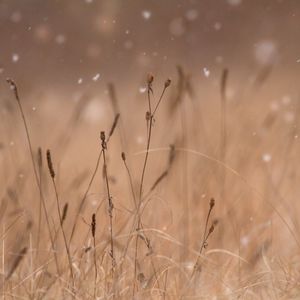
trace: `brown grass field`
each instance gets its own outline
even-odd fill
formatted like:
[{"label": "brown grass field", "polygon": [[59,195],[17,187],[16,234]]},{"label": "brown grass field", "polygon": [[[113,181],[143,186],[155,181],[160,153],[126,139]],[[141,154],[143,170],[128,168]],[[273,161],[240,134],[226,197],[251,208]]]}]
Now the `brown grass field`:
[{"label": "brown grass field", "polygon": [[0,298],[6,300],[74,299],[78,300],[135,299],[187,300],[192,299],[270,299],[279,300],[300,299],[300,167],[300,110],[299,75],[300,58],[299,27],[300,3],[290,0],[163,0],[75,0],[71,1],[1,0],[0,8]]},{"label": "brown grass field", "polygon": [[[22,87],[17,87],[14,81],[8,80],[7,90],[1,101],[3,109],[0,134],[10,143],[1,145],[1,291],[3,299],[300,299],[299,275],[299,206],[297,202],[299,173],[297,163],[299,150],[297,130],[299,122],[299,99],[285,96],[278,102],[260,102],[262,97],[267,97],[272,78],[267,84],[262,78],[264,68],[237,94],[230,93],[231,70],[224,69],[220,74],[220,81],[212,88],[210,101],[200,101],[196,84],[183,68],[178,65],[177,76],[172,81],[158,80],[150,74],[145,80],[145,89],[125,105],[115,86],[110,83],[105,90],[100,122],[96,126],[88,122],[93,95],[82,94],[76,103],[68,105],[53,101],[47,106],[32,109],[30,101],[22,101]],[[66,117],[58,116],[57,111],[62,111]]]}]

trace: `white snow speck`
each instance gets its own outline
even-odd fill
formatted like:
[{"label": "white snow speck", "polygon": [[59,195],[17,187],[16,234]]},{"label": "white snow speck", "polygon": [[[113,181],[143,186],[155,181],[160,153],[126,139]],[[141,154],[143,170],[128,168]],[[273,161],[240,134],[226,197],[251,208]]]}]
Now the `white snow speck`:
[{"label": "white snow speck", "polygon": [[299,63],[300,63],[300,59],[297,59],[296,62]]},{"label": "white snow speck", "polygon": [[271,161],[272,157],[269,153],[266,153],[262,155],[262,160],[267,163]]},{"label": "white snow speck", "polygon": [[32,107],[32,111],[36,111],[36,107],[34,107],[36,106]]},{"label": "white snow speck", "polygon": [[100,77],[100,75],[98,72],[92,79],[93,81],[97,81]]},{"label": "white snow speck", "polygon": [[147,88],[143,86],[139,88],[139,92],[141,93],[145,93],[147,89]]},{"label": "white snow speck", "polygon": [[210,75],[210,70],[208,68],[204,67],[203,70],[204,75],[207,79]]},{"label": "white snow speck", "polygon": [[15,63],[19,61],[19,55],[15,53],[12,55],[12,61]]},{"label": "white snow speck", "polygon": [[78,84],[82,84],[83,80],[82,78],[79,78],[77,82]]},{"label": "white snow speck", "polygon": [[150,19],[150,18],[152,15],[151,11],[147,10],[143,10],[145,11],[142,11],[142,17],[146,20]]}]

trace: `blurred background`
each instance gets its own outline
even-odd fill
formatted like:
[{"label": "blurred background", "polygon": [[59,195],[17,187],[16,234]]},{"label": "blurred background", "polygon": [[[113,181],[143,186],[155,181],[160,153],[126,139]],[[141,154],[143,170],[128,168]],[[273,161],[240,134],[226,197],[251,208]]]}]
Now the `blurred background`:
[{"label": "blurred background", "polygon": [[[150,256],[146,253],[140,271],[148,278],[153,278],[151,267],[147,268],[148,257],[153,257],[158,266],[174,267],[162,261],[163,256],[181,265],[183,270],[169,271],[172,290],[178,292],[184,285],[181,272],[191,272],[198,251],[210,199],[214,196],[216,204],[211,217],[218,224],[205,251],[211,260],[203,269],[199,294],[208,295],[205,299],[212,299],[212,291],[218,296],[228,294],[229,287],[243,298],[244,291],[251,289],[258,299],[299,299],[299,256],[300,242],[299,167],[300,104],[299,97],[300,59],[300,1],[294,0],[35,0],[0,0],[0,219],[3,224],[16,216],[20,219],[6,246],[12,258],[19,246],[28,246],[27,236],[33,236],[49,244],[48,235],[40,229],[41,203],[33,174],[24,127],[17,102],[5,79],[13,78],[17,84],[35,155],[39,146],[45,159],[46,148],[51,150],[61,204],[69,203],[69,210],[65,225],[67,236],[75,221],[80,220],[71,248],[89,249],[89,224],[92,214],[97,212],[97,243],[102,244],[108,237],[107,196],[101,161],[93,184],[89,184],[100,149],[99,133],[103,130],[109,132],[114,119],[120,112],[120,119],[107,151],[109,178],[114,204],[115,239],[122,250],[124,238],[131,229],[128,223],[135,209],[132,200],[139,190],[147,140],[146,112],[148,108],[146,75],[150,72],[154,74],[152,105],[157,103],[166,79],[172,79],[155,116],[148,163],[143,188],[146,194],[143,209],[143,223],[149,230],[154,253]],[[55,198],[46,165],[39,167],[40,177],[50,216],[54,216],[53,227],[60,223],[55,211]],[[134,248],[131,244],[129,248],[127,278],[123,288],[132,283]],[[120,155],[125,151],[132,178],[132,184]],[[30,278],[28,264],[21,269],[19,278]],[[88,286],[82,293],[89,292],[90,277],[85,277],[84,265],[80,268]],[[82,195],[86,195],[85,206],[77,212]],[[37,259],[37,267],[48,259],[47,254]],[[21,284],[19,293],[23,298],[24,290]],[[47,291],[48,285],[36,285]],[[3,262],[0,274],[7,268]],[[290,298],[295,289],[297,293],[295,298]],[[275,291],[279,294],[275,297],[269,296]],[[16,234],[25,237],[19,241]],[[81,255],[76,249],[74,257]]]},{"label": "blurred background", "polygon": [[166,0],[162,1],[148,0],[76,0],[70,1],[48,0],[0,0],[0,77],[11,76],[22,83],[26,89],[47,88],[79,90],[88,85],[92,88],[98,87],[109,81],[115,81],[120,86],[125,86],[129,83],[135,81],[150,71],[163,77],[174,75],[177,63],[183,65],[199,79],[211,76],[212,79],[219,77],[220,70],[225,66],[231,68],[236,77],[244,79],[258,70],[261,65],[271,64],[277,66],[273,69],[281,75],[289,76],[299,72],[300,64],[299,22],[300,2],[293,0]]}]

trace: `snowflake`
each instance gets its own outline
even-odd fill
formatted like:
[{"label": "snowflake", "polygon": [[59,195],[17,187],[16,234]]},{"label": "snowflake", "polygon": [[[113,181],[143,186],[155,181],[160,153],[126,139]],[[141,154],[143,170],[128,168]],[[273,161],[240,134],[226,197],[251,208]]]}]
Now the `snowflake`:
[{"label": "snowflake", "polygon": [[15,63],[19,61],[19,55],[15,53],[12,55],[12,61]]},{"label": "snowflake", "polygon": [[262,155],[262,160],[267,163],[271,161],[272,157],[269,153],[266,153]]},{"label": "snowflake", "polygon": [[210,70],[208,68],[204,67],[203,70],[204,75],[207,79],[210,75]]},{"label": "snowflake", "polygon": [[152,14],[149,10],[146,10],[142,11],[142,17],[146,20],[150,19],[150,18]]},{"label": "snowflake", "polygon": [[92,79],[94,80],[92,81],[96,81],[100,78],[100,74],[98,72]]}]

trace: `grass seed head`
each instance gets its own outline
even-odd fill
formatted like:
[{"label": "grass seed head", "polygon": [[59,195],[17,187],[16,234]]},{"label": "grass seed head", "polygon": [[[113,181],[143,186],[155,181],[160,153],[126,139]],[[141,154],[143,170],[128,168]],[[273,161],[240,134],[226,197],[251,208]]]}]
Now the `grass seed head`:
[{"label": "grass seed head", "polygon": [[55,177],[55,174],[52,161],[50,150],[48,149],[46,153],[47,161],[49,172],[51,176],[54,180]]},{"label": "grass seed head", "polygon": [[213,198],[211,198],[210,203],[210,209],[212,209],[214,207],[215,203],[215,199]]},{"label": "grass seed head", "polygon": [[154,77],[152,73],[149,73],[147,77],[147,81],[148,85],[151,85],[153,83],[154,79]]},{"label": "grass seed head", "polygon": [[96,216],[94,212],[92,216],[91,226],[91,230],[93,238],[95,238],[96,226]]},{"label": "grass seed head", "polygon": [[165,88],[169,87],[171,83],[171,79],[168,78],[165,82],[165,86],[164,84]]},{"label": "grass seed head", "polygon": [[122,152],[121,155],[123,161],[125,162],[126,160],[126,156],[124,152]]}]

